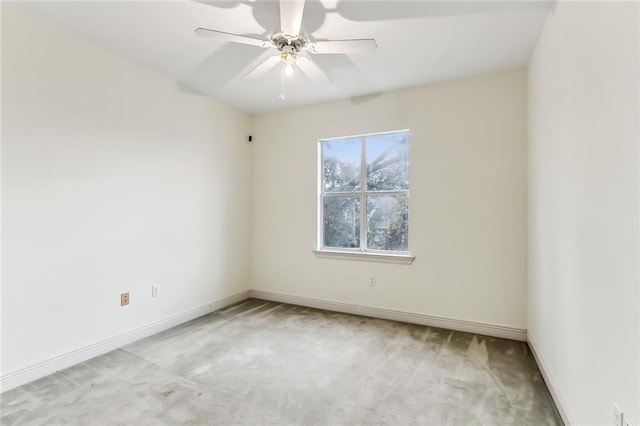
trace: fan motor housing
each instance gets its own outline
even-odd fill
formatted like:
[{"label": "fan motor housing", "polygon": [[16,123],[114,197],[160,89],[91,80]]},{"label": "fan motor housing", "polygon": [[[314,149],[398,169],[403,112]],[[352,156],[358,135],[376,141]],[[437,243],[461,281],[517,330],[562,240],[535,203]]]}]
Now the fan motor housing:
[{"label": "fan motor housing", "polygon": [[300,35],[296,36],[290,36],[282,32],[279,32],[272,35],[271,39],[273,43],[277,49],[284,53],[289,53],[293,54],[298,52],[305,46],[307,42],[305,38]]}]

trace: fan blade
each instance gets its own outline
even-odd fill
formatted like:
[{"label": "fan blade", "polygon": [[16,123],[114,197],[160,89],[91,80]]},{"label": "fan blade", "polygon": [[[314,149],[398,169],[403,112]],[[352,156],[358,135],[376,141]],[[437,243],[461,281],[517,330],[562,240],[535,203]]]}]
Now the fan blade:
[{"label": "fan blade", "polygon": [[324,84],[331,83],[330,78],[310,59],[304,56],[299,56],[297,62],[297,66],[314,82],[318,84]]},{"label": "fan blade", "polygon": [[231,42],[250,45],[264,48],[273,47],[272,43],[269,41],[246,36],[240,35],[204,28],[196,28],[195,33],[199,36],[203,37],[210,38],[225,40]]},{"label": "fan blade", "polygon": [[280,56],[276,55],[277,56],[271,56],[251,70],[240,79],[244,80],[254,80],[263,76],[273,68],[281,62]]},{"label": "fan blade", "polygon": [[350,40],[320,41],[307,44],[306,49],[312,53],[317,54],[350,54],[367,53],[376,49],[377,45],[374,39],[353,39]]},{"label": "fan blade", "polygon": [[294,37],[300,34],[302,18],[305,4],[305,0],[280,0],[280,15],[281,31],[286,34]]}]

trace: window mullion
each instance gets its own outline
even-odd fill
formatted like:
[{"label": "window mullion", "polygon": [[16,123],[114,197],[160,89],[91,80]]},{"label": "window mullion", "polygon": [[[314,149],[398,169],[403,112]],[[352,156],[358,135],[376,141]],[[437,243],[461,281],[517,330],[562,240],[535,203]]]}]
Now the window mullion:
[{"label": "window mullion", "polygon": [[324,198],[333,197],[359,197],[360,193],[359,191],[355,191],[351,192],[326,192],[322,194]]},{"label": "window mullion", "polygon": [[394,196],[401,195],[407,195],[409,194],[409,190],[395,190],[393,191],[365,191],[365,195],[390,195]]},{"label": "window mullion", "polygon": [[366,236],[368,231],[366,219],[367,215],[366,208],[367,210],[366,199],[366,173],[367,175],[366,166],[366,136],[362,136],[361,143],[361,180],[360,205],[361,203],[360,212],[360,246],[362,251],[367,251],[367,240]]}]

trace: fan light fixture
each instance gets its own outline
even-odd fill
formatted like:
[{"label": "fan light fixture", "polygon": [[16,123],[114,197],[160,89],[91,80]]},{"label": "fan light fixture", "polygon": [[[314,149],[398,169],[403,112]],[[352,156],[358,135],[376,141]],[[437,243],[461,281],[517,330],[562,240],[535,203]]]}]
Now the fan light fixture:
[{"label": "fan light fixture", "polygon": [[293,74],[293,66],[290,64],[286,64],[284,70],[285,75],[290,76]]},{"label": "fan light fixture", "polygon": [[297,60],[295,53],[286,52],[282,52],[281,57],[281,61],[283,65],[283,71],[286,76],[292,76],[294,69],[294,65],[296,64]]}]

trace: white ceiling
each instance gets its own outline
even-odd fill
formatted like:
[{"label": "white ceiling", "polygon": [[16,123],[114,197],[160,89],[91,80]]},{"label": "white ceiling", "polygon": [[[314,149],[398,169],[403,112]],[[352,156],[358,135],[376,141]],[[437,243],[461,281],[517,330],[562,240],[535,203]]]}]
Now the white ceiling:
[{"label": "white ceiling", "polygon": [[418,1],[307,0],[302,23],[303,31],[315,40],[361,38],[375,38],[378,48],[372,53],[353,55],[313,55],[314,59],[333,81],[324,85],[315,84],[298,71],[285,81],[286,101],[280,100],[282,78],[278,68],[256,81],[240,80],[246,72],[270,54],[262,48],[197,37],[193,31],[197,26],[266,38],[271,32],[279,30],[279,3],[271,0],[213,1],[148,1],[54,1],[14,3],[23,10],[172,78],[183,91],[210,95],[251,114],[332,99],[374,94],[384,91],[518,67],[526,65],[552,3],[545,1],[526,2],[514,0],[496,2],[480,1]]}]

